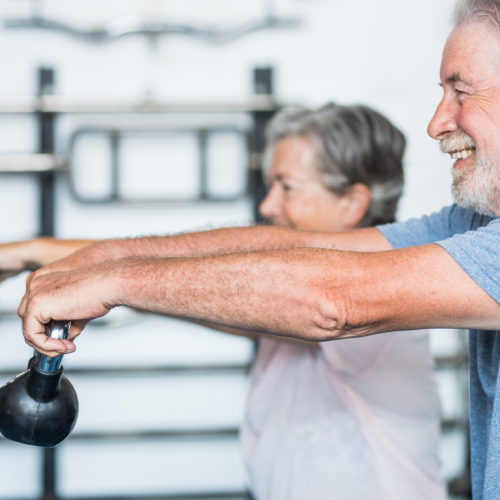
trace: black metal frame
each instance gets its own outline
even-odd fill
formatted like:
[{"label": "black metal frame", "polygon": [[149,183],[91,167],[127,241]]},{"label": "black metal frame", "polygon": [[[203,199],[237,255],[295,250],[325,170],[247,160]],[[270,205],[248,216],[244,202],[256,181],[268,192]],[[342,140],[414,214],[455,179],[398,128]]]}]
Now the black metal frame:
[{"label": "black metal frame", "polygon": [[[159,430],[155,431],[110,433],[75,433],[68,440],[90,440],[181,439],[235,439],[238,435],[238,428],[228,428]],[[253,115],[253,129],[248,139],[250,162],[248,191],[253,195],[255,220],[259,222],[258,207],[265,194],[261,171],[262,154],[265,146],[265,129],[268,121],[279,108],[275,107],[270,111],[269,106],[264,110],[246,110]],[[51,95],[55,81],[54,69],[41,67],[38,71],[38,88],[39,106],[36,111],[39,128],[39,153],[55,154],[55,125],[57,113],[44,107],[44,96]],[[238,364],[234,365],[134,367],[83,369],[67,369],[66,374],[91,375],[118,375],[138,373],[192,373],[249,371],[250,364]],[[55,236],[55,197],[56,171],[48,171],[33,174],[38,176],[40,196],[39,236]],[[101,497],[92,497],[92,500],[186,500],[235,499],[253,500],[250,491],[221,491],[163,495],[125,495]],[[57,448],[42,450],[43,455],[41,480],[42,484],[42,494],[39,500],[61,500],[57,493]],[[272,94],[272,85],[273,73],[272,68],[257,68],[254,72],[254,85],[256,94]],[[200,146],[206,145],[208,129],[199,130]],[[0,370],[0,378],[14,375],[10,370]],[[206,175],[206,164],[201,163],[202,175]],[[229,105],[224,111],[238,111]],[[119,139],[117,135],[112,137],[116,146]],[[86,496],[71,499],[74,500],[87,500]]]},{"label": "black metal frame", "polygon": [[[238,491],[225,491],[223,492],[201,493],[195,493],[164,495],[145,495],[141,494],[140,496],[135,495],[125,496],[120,495],[116,496],[94,497],[96,496],[86,497],[71,497],[66,500],[220,500],[226,499],[229,500],[254,500],[254,498],[250,492],[242,493]],[[31,499],[18,499],[21,500],[33,500]]]},{"label": "black metal frame", "polygon": [[[244,190],[236,196],[211,196],[208,189],[208,169],[207,144],[209,135],[213,133],[228,132],[240,134],[248,153],[248,133],[240,128],[227,126],[218,126],[216,127],[192,128],[170,128],[132,129],[82,128],[73,133],[70,139],[69,156],[69,187],[72,198],[79,203],[90,204],[124,203],[128,204],[139,203],[160,203],[213,202],[229,202],[244,199],[249,193],[249,183],[247,182]],[[123,199],[120,194],[120,158],[119,149],[122,136],[132,134],[143,135],[174,134],[187,132],[196,134],[198,141],[200,164],[199,162],[200,191],[198,196],[184,199],[159,198],[137,199]],[[111,149],[111,192],[109,196],[101,198],[87,198],[78,193],[78,189],[74,177],[74,170],[72,166],[75,143],[80,136],[87,134],[101,134],[109,137]]]},{"label": "black metal frame", "polygon": [[[264,181],[262,168],[263,160],[263,155],[266,143],[266,129],[269,121],[280,108],[274,110],[254,111],[253,116],[254,125],[250,140],[251,159],[250,172],[250,183],[254,205],[253,209],[254,213],[254,220],[259,223],[266,222],[259,212],[259,207],[266,195],[267,190]],[[272,67],[262,67],[254,69],[254,92],[258,95],[274,95],[274,71]]]},{"label": "black metal frame", "polygon": [[[55,236],[55,172],[44,172],[39,175],[40,197],[40,236]],[[57,500],[56,487],[56,454],[55,449],[43,449],[42,481],[43,491],[42,500]],[[39,153],[54,154],[55,150],[55,113],[45,113],[40,110],[37,114],[39,127]],[[39,97],[53,93],[55,75],[53,68],[39,68],[38,79],[38,93]]]},{"label": "black metal frame", "polygon": [[[52,171],[39,174],[40,192],[40,236],[54,236],[55,232],[54,222],[55,198],[55,173]],[[38,129],[39,137],[38,152],[46,154],[54,154],[55,150],[55,113],[48,112],[44,112],[40,110],[37,114],[39,127]],[[49,95],[53,92],[55,75],[53,69],[47,68],[40,68],[38,76],[38,94],[40,98],[44,95]]]},{"label": "black metal frame", "polygon": [[[253,128],[248,138],[250,158],[249,173],[249,191],[253,197],[255,221],[263,222],[257,208],[265,195],[266,191],[261,169],[265,144],[265,131],[267,123],[279,108],[249,111],[253,118]],[[193,439],[235,439],[238,434],[238,428],[193,429],[178,429],[112,433],[86,432],[73,434],[68,440],[100,440]],[[113,376],[149,373],[195,373],[248,371],[250,367],[247,363],[235,365],[130,367],[66,369],[67,374],[93,376]],[[43,97],[52,93],[55,75],[51,68],[40,68],[38,75],[38,93],[40,100],[40,108],[36,111],[39,127],[39,153],[53,154],[55,150],[55,127],[56,113],[43,107]],[[38,176],[40,193],[39,236],[55,236],[55,193],[56,171],[49,171],[32,174]],[[156,495],[92,497],[92,500],[177,500],[242,499],[251,500],[251,494],[247,491],[193,493],[170,495]],[[44,449],[43,454],[43,465],[41,478],[43,490],[40,500],[61,500],[57,493],[57,456],[56,449]],[[257,68],[254,72],[254,82],[255,94],[273,95],[273,68]],[[466,366],[468,361],[467,354],[464,350],[463,355],[436,359],[437,369],[453,367],[459,369]],[[470,497],[470,473],[466,470],[463,475],[450,485],[454,493]],[[442,430],[449,430],[468,427],[468,421],[444,420],[442,424]],[[206,145],[206,129],[199,129],[200,146]],[[6,378],[16,374],[7,370],[0,370],[0,378]],[[115,133],[111,138],[117,148],[120,133]],[[206,164],[200,166],[202,174],[206,172]],[[78,497],[71,500],[91,500],[84,497]],[[116,164],[114,172],[119,172]]]},{"label": "black metal frame", "polygon": [[[221,428],[163,429],[146,431],[92,432],[75,432],[68,438],[68,442],[77,441],[121,442],[126,441],[168,440],[215,440],[238,439],[239,431],[238,427],[223,427]],[[229,365],[183,365],[175,366],[171,365],[134,367],[70,368],[65,370],[66,375],[105,376],[116,376],[158,373],[173,375],[185,374],[228,373],[248,373],[251,367],[250,363]],[[205,500],[223,498],[232,499],[253,500],[250,490],[242,491],[226,491],[147,496],[126,495],[107,497],[92,496],[92,500],[108,500],[112,499],[129,500],[141,499],[148,500]],[[61,500],[57,493],[57,448],[43,449],[42,483],[43,493],[39,500]],[[17,373],[9,370],[0,370],[0,379],[10,378]],[[85,500],[79,497],[72,497],[65,500]],[[0,442],[6,440],[0,435]]]}]

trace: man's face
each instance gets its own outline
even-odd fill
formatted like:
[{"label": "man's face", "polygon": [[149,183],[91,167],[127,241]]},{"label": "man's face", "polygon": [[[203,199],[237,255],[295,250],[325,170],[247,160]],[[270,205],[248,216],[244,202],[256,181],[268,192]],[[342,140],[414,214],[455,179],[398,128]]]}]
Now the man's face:
[{"label": "man's face", "polygon": [[483,20],[465,24],[453,30],[448,39],[444,50],[440,74],[444,95],[428,128],[429,136],[441,141],[441,151],[450,154],[455,161],[453,165],[453,193],[455,202],[461,206],[473,208],[480,212],[500,216],[500,32],[490,23]]}]

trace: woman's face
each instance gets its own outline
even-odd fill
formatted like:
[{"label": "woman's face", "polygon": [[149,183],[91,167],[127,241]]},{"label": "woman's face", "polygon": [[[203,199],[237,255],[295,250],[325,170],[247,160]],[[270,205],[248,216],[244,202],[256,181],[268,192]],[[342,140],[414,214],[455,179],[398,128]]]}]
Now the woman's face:
[{"label": "woman's face", "polygon": [[367,187],[359,184],[361,191],[367,191],[368,201],[361,207],[357,201],[358,197],[349,192],[342,197],[334,194],[322,185],[314,163],[314,152],[313,147],[306,138],[298,137],[287,137],[275,143],[273,158],[268,177],[270,189],[266,197],[259,207],[260,214],[277,225],[302,230],[333,232],[346,230],[354,228],[363,217],[369,205],[370,195]]}]

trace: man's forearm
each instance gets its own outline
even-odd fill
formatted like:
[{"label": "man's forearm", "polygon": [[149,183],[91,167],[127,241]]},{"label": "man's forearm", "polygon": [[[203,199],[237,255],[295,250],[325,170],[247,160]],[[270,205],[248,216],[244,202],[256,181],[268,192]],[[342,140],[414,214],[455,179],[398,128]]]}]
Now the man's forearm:
[{"label": "man's forearm", "polygon": [[[392,266],[390,260],[383,260],[379,253],[347,252],[308,248],[291,248],[198,257],[160,258],[129,258],[96,266],[94,271],[114,282],[111,305],[124,305],[148,311],[191,320],[203,321],[253,332],[268,333],[310,341],[322,341],[360,336],[401,329],[407,318],[398,318],[393,309],[395,302],[385,300],[390,295],[398,296],[398,291],[392,290],[392,279],[387,286],[379,280],[379,274]],[[420,328],[421,324],[405,324],[411,328]],[[374,285],[381,290],[373,291]]]},{"label": "man's forearm", "polygon": [[302,248],[196,258],[124,260],[119,272],[122,280],[120,303],[172,316],[208,321],[226,326],[316,341],[362,336],[389,331],[435,327],[491,328],[500,326],[500,308],[456,263],[442,248],[436,245],[389,252],[361,253]]},{"label": "man's forearm", "polygon": [[102,316],[115,306],[124,305],[144,310],[187,319],[205,321],[229,327],[292,337],[310,341],[320,341],[368,335],[388,331],[427,328],[470,328],[491,330],[500,328],[500,308],[497,302],[475,283],[446,251],[436,244],[405,249],[377,252],[349,252],[312,248],[294,248],[188,258],[139,257],[110,261],[66,272],[56,272],[35,276],[28,284],[28,289],[18,312],[23,318],[23,330],[27,343],[51,356],[74,350],[72,342],[46,338],[44,334],[45,324],[51,319],[73,321],[71,338],[78,334],[89,319]]}]

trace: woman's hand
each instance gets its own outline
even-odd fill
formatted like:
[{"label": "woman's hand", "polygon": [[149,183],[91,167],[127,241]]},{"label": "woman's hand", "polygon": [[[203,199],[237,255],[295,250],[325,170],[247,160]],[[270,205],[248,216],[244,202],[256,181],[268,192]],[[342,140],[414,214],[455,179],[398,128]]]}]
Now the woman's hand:
[{"label": "woman's hand", "polygon": [[35,239],[18,242],[0,244],[0,283],[8,278],[16,275],[25,270],[31,271],[35,271],[42,267],[64,258],[85,247],[95,242],[88,240],[63,240],[52,238],[35,238]]},{"label": "woman's hand", "polygon": [[1,282],[10,277],[12,277],[26,270],[35,270],[39,268],[41,264],[37,264],[34,253],[36,253],[35,245],[35,240],[28,240],[26,241],[0,244],[0,282]]}]

